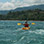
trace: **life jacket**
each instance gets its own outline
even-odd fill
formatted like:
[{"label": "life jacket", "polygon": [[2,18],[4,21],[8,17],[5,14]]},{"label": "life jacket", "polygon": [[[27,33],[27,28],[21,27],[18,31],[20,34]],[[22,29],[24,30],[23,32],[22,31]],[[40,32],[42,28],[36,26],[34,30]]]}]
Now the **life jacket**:
[{"label": "life jacket", "polygon": [[30,25],[26,24],[23,26],[27,27]]}]

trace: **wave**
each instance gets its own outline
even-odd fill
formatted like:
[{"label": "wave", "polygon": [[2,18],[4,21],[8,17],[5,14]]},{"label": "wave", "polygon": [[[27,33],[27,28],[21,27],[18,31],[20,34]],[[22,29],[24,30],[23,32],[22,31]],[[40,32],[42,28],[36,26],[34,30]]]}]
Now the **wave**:
[{"label": "wave", "polygon": [[21,28],[18,29],[14,31],[21,31],[23,29]]},{"label": "wave", "polygon": [[34,31],[30,30],[29,33],[41,34],[44,34],[44,30],[42,29],[38,30],[37,28],[35,31],[33,30]]},{"label": "wave", "polygon": [[25,37],[26,36],[22,36],[19,41],[23,40]]},{"label": "wave", "polygon": [[0,41],[11,41],[11,39],[0,39]]}]

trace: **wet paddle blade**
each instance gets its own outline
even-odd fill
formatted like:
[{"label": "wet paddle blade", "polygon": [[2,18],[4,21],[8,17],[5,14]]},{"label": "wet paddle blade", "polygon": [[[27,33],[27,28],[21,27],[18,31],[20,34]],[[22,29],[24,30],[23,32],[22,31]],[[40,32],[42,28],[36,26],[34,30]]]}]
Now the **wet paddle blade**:
[{"label": "wet paddle blade", "polygon": [[35,25],[35,23],[32,23],[32,25]]},{"label": "wet paddle blade", "polygon": [[17,25],[21,25],[21,23],[17,23]]}]

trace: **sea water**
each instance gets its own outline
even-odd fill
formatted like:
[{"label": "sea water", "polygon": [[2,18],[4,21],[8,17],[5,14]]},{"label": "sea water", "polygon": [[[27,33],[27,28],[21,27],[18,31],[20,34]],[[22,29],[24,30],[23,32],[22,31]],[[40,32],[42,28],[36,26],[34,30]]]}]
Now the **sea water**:
[{"label": "sea water", "polygon": [[[25,27],[22,25],[18,26],[17,23],[24,23],[26,21],[5,21],[1,20],[0,23],[0,44],[44,44],[44,21],[29,21],[27,22],[31,25],[28,26],[30,26],[30,30],[22,30],[22,27]],[[32,23],[37,23],[34,25],[30,24]]]}]

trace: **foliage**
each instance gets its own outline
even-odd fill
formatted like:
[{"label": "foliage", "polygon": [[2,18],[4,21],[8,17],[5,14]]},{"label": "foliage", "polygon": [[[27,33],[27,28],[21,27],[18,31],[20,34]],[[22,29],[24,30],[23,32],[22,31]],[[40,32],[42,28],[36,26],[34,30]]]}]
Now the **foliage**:
[{"label": "foliage", "polygon": [[44,10],[34,9],[36,10],[29,10],[19,11],[15,12],[11,11],[6,15],[0,15],[0,20],[42,20],[43,22],[44,18]]}]

